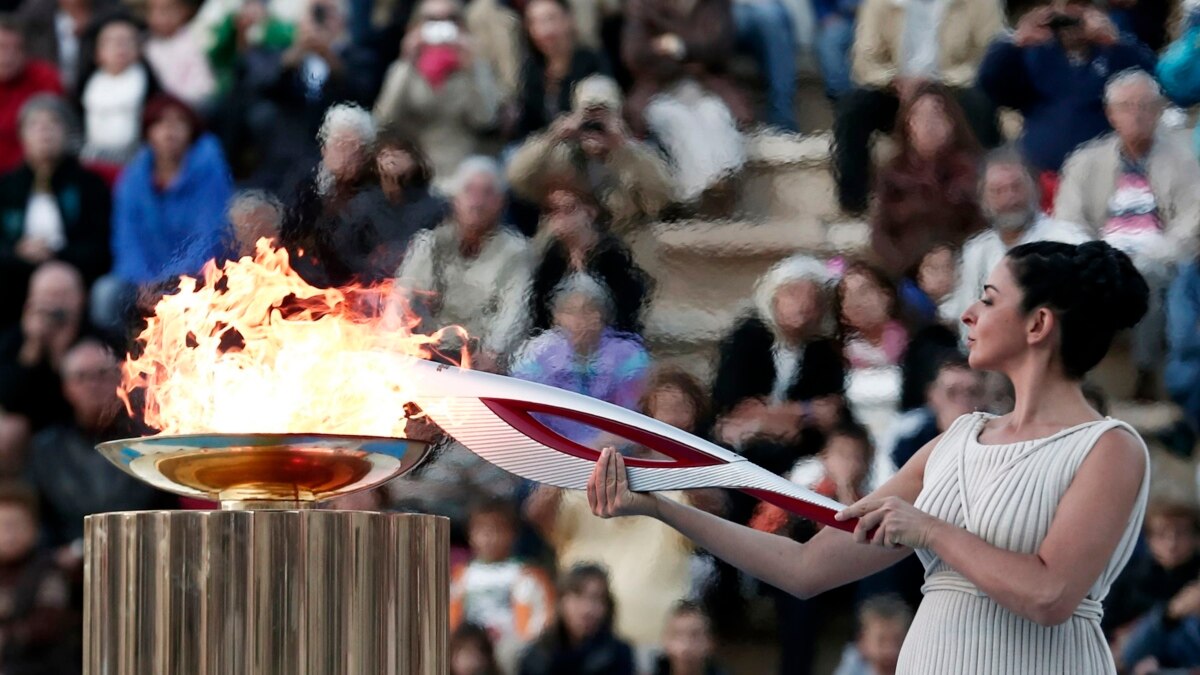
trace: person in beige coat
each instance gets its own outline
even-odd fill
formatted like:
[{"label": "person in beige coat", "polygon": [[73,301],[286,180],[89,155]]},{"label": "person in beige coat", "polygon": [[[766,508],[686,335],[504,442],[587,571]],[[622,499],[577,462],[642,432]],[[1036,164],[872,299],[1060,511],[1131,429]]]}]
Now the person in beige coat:
[{"label": "person in beige coat", "polygon": [[560,116],[548,131],[532,136],[513,154],[507,170],[510,185],[517,196],[539,204],[553,187],[567,182],[588,189],[612,216],[612,228],[618,236],[630,232],[652,220],[671,201],[673,188],[666,162],[649,147],[629,135],[621,121],[621,94],[615,82],[606,76],[594,75],[581,81],[574,92],[573,110]]},{"label": "person in beige coat", "polygon": [[462,19],[462,5],[456,0],[424,0],[418,7],[411,27],[402,44],[400,58],[389,67],[374,109],[374,117],[381,126],[390,126],[413,137],[427,153],[434,170],[435,186],[445,189],[448,180],[463,159],[480,151],[480,134],[495,124],[499,103],[499,96],[495,79],[488,62],[478,56],[474,42]]},{"label": "person in beige coat", "polygon": [[987,149],[996,146],[1000,141],[994,105],[974,86],[975,74],[991,41],[1003,30],[1002,4],[994,0],[866,0],[860,5],[852,54],[852,73],[856,88],[838,101],[835,125],[835,160],[840,206],[850,214],[866,210],[870,185],[869,150],[871,135],[876,131],[891,132],[901,101],[922,82],[937,81],[951,89],[961,106],[979,142]]},{"label": "person in beige coat", "polygon": [[1135,363],[1144,382],[1160,364],[1165,354],[1165,333],[1164,296],[1179,264],[1195,257],[1200,236],[1200,165],[1193,153],[1188,139],[1183,133],[1162,129],[1159,122],[1165,103],[1157,81],[1143,70],[1129,70],[1109,80],[1105,93],[1106,113],[1115,131],[1083,145],[1065,161],[1054,212],[1056,219],[1080,224],[1095,236],[1128,253],[1151,287],[1150,310],[1135,330],[1133,345]]}]

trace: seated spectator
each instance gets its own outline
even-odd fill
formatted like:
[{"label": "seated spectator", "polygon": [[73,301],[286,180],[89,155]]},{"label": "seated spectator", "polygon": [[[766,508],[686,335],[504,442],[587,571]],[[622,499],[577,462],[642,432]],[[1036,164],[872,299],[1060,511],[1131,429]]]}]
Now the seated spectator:
[{"label": "seated spectator", "polygon": [[[84,313],[86,294],[81,275],[75,268],[62,262],[52,261],[44,264],[32,275],[20,323],[7,329],[0,338],[0,408],[24,416],[31,431],[36,432],[55,422],[69,418],[70,410],[63,396],[60,375],[67,353],[87,330]],[[11,473],[17,466],[11,465],[0,467],[0,473]]]},{"label": "seated spectator", "polygon": [[859,611],[859,622],[858,636],[854,643],[847,645],[835,675],[894,675],[902,644],[913,619],[913,612],[900,598],[893,596],[879,596],[865,601]]},{"label": "seated spectator", "polygon": [[410,29],[401,46],[400,58],[390,66],[374,108],[374,116],[379,123],[394,126],[414,138],[428,153],[434,172],[434,183],[444,188],[460,162],[481,150],[481,134],[495,125],[500,100],[497,86],[490,66],[476,54],[462,16],[462,4],[457,0],[423,0],[418,6]]},{"label": "seated spectator", "polygon": [[989,42],[1002,30],[1001,5],[990,0],[959,0],[942,5],[927,1],[898,3],[891,0],[864,0],[860,7],[853,48],[853,75],[857,87],[839,100],[836,112],[834,158],[839,200],[844,211],[858,213],[867,210],[870,181],[870,140],[875,131],[890,132],[901,106],[909,100],[923,81],[936,81],[946,86],[959,102],[978,141],[988,148],[999,143],[994,106],[982,93],[973,87],[976,71]]},{"label": "seated spectator", "polygon": [[[1167,97],[1177,105],[1188,107],[1200,103],[1200,8],[1193,3],[1185,7],[1185,15],[1180,36],[1163,51],[1158,62],[1156,75]],[[1200,156],[1200,126],[1193,131],[1193,152]]]},{"label": "seated spectator", "polygon": [[986,159],[981,187],[980,202],[989,228],[966,242],[962,250],[957,287],[946,311],[955,316],[961,316],[969,306],[982,297],[984,284],[991,271],[1012,247],[1029,242],[1044,240],[1078,244],[1090,238],[1078,225],[1054,220],[1042,214],[1039,208],[1040,193],[1038,183],[1020,155],[1008,150],[999,150]]},{"label": "seated spectator", "polygon": [[83,45],[84,57],[78,82],[78,99],[82,107],[84,119],[84,142],[80,154],[84,163],[104,168],[107,174],[114,176],[138,151],[142,139],[141,126],[147,104],[160,90],[160,84],[146,63],[140,44],[141,25],[130,15],[118,11],[101,18],[89,29]]},{"label": "seated spectator", "polygon": [[1149,310],[1133,331],[1133,354],[1143,393],[1149,391],[1147,384],[1163,362],[1165,321],[1163,298],[1179,263],[1192,259],[1197,251],[1197,236],[1200,232],[1200,164],[1187,146],[1157,129],[1164,104],[1158,84],[1145,71],[1129,71],[1111,79],[1106,88],[1106,112],[1116,132],[1085,144],[1066,161],[1055,202],[1055,218],[1083,225],[1091,234],[1128,253],[1151,287]]},{"label": "seated spectator", "polygon": [[569,185],[550,189],[546,198],[542,225],[549,240],[535,269],[532,300],[533,328],[546,329],[552,325],[552,297],[555,289],[574,274],[587,274],[607,288],[613,304],[612,327],[621,332],[640,334],[642,329],[642,315],[651,293],[653,281],[634,261],[630,249],[606,230],[607,214],[588,194]]},{"label": "seated spectator", "polygon": [[1149,554],[1136,555],[1117,578],[1105,601],[1105,613],[1101,625],[1112,642],[1123,645],[1135,623],[1145,615],[1169,604],[1190,586],[1194,586],[1200,578],[1200,515],[1194,505],[1174,502],[1156,501],[1148,508],[1144,523],[1144,537]]},{"label": "seated spectator", "polygon": [[814,0],[812,4],[813,18],[815,22],[814,51],[824,83],[826,97],[836,106],[839,100],[853,89],[851,77],[851,50],[854,40],[856,18],[860,2],[856,0]]},{"label": "seated spectator", "polygon": [[958,271],[957,248],[944,243],[935,245],[927,250],[921,258],[913,278],[902,279],[900,289],[901,298],[906,310],[913,313],[917,319],[926,324],[935,322],[957,324],[959,317],[951,314],[950,304],[957,281]]},{"label": "seated spectator", "polygon": [[463,623],[451,632],[448,643],[449,661],[449,675],[501,675],[501,671],[496,662],[493,648],[487,631],[481,627],[468,623]]},{"label": "seated spectator", "polygon": [[572,95],[578,83],[593,75],[611,76],[611,68],[603,54],[578,42],[574,23],[566,0],[532,0],[524,6],[524,24],[531,47],[522,68],[519,113],[513,138],[518,141],[543,130],[560,115],[571,111]]},{"label": "seated spectator", "polygon": [[194,112],[179,100],[162,94],[148,103],[142,129],[147,142],[124,170],[116,186],[113,203],[113,271],[93,286],[91,313],[95,325],[116,335],[121,334],[139,286],[157,283],[185,274],[198,274],[204,263],[222,253],[225,233],[225,211],[233,190],[229,169],[216,137],[204,132]]},{"label": "seated spectator", "polygon": [[763,119],[769,125],[781,131],[794,133],[799,131],[795,115],[795,104],[798,46],[794,31],[794,21],[786,4],[781,0],[732,0],[732,13],[736,46],[739,51],[750,54],[755,60],[766,85],[766,111]]},{"label": "seated spectator", "polygon": [[[653,220],[672,199],[673,186],[667,165],[650,147],[631,137],[621,120],[622,97],[615,82],[605,76],[590,76],[575,86],[573,109],[559,116],[547,132],[533,135],[515,151],[508,164],[508,176],[515,193],[522,198],[539,203],[544,202],[548,190],[563,180],[586,187],[612,216],[612,230],[619,235],[627,234]],[[554,0],[538,0],[552,5]]]},{"label": "seated spectator", "polygon": [[230,200],[227,216],[229,222],[231,243],[229,247],[232,255],[238,257],[255,256],[258,240],[266,238],[277,244],[279,239],[285,210],[281,202],[271,194],[260,190],[246,190],[238,193]]},{"label": "seated spectator", "polygon": [[911,336],[901,364],[901,386],[899,411],[907,411],[924,406],[927,386],[935,379],[937,369],[946,356],[959,351],[961,321],[959,316],[952,315],[950,308],[957,283],[957,252],[947,246],[936,246],[927,253],[918,269],[915,282],[908,279],[903,280],[900,289],[904,315],[913,319]]},{"label": "seated spectator", "polygon": [[658,366],[652,370],[646,381],[638,408],[645,415],[684,431],[703,438],[707,437],[711,427],[711,402],[703,384],[694,376],[680,368],[669,366]]},{"label": "seated spectator", "polygon": [[254,50],[265,49],[267,53],[281,53],[289,48],[294,40],[301,14],[308,9],[307,3],[291,0],[235,0],[227,3],[203,3],[193,22],[197,30],[208,35],[207,56],[215,84],[215,95],[222,99],[235,98],[238,85],[238,72],[247,54]]},{"label": "seated spectator", "polygon": [[75,136],[74,117],[64,100],[53,95],[40,95],[28,100],[20,115],[21,137],[25,160],[18,168],[0,178],[0,283],[6,290],[0,309],[0,322],[9,318],[19,309],[11,305],[23,298],[29,277],[37,266],[49,260],[59,260],[76,266],[88,284],[108,270],[111,263],[109,244],[110,193],[102,178],[80,166],[69,141]]},{"label": "seated spectator", "polygon": [[[514,377],[567,390],[635,410],[642,393],[650,361],[647,351],[636,336],[613,329],[614,305],[610,292],[593,277],[578,273],[566,278],[553,293],[551,303],[554,327],[529,340],[516,355],[509,373]],[[545,423],[560,434],[585,445],[596,438],[597,431],[586,425],[552,417]]]},{"label": "seated spectator", "polygon": [[464,625],[474,625],[482,629],[494,651],[496,661],[504,665],[504,672],[511,672],[522,648],[550,626],[555,605],[553,585],[541,570],[514,557],[513,549],[520,525],[516,511],[509,500],[495,499],[476,503],[469,513],[467,536],[471,551],[471,562],[456,566],[451,572],[450,609],[450,626],[453,631]]},{"label": "seated spectator", "polygon": [[203,28],[193,21],[200,3],[195,0],[146,0],[146,18],[149,35],[145,45],[146,58],[166,92],[184,101],[197,110],[206,110],[216,90],[216,84],[206,51],[208,38],[200,32]]},{"label": "seated spectator", "polygon": [[[871,492],[872,486],[885,482],[872,475],[872,468],[876,461],[876,452],[866,429],[856,422],[846,421],[836,426],[825,435],[824,446],[816,457],[803,459],[794,467],[788,477],[791,481],[844,504],[853,504]],[[779,507],[763,502],[758,505],[750,526],[760,530],[792,537],[799,518]],[[802,526],[806,531],[823,526],[803,522]]]},{"label": "seated spectator", "polygon": [[1022,114],[1024,121],[1020,145],[1024,154],[1039,173],[1045,199],[1042,204],[1047,210],[1053,201],[1058,172],[1069,154],[1078,146],[1112,130],[1103,105],[1105,84],[1111,75],[1130,68],[1153,71],[1155,56],[1142,45],[1127,36],[1122,36],[1103,11],[1091,5],[1090,0],[1054,0],[1053,4],[1037,7],[1023,16],[1012,35],[999,38],[988,50],[979,72],[979,85],[998,106],[1013,108]]},{"label": "seated spectator", "polygon": [[759,282],[754,293],[754,312],[742,319],[721,342],[713,392],[714,409],[718,417],[717,438],[737,448],[754,436],[783,430],[788,436],[823,416],[824,411],[838,408],[845,389],[845,371],[840,349],[835,341],[827,337],[827,287],[830,282],[829,273],[821,262],[808,256],[798,255],[778,263]]},{"label": "seated spectator", "polygon": [[377,133],[374,121],[365,110],[353,104],[338,104],[326,111],[319,133],[321,159],[311,175],[296,192],[286,212],[281,231],[281,240],[289,250],[297,272],[311,284],[321,287],[344,286],[357,278],[365,269],[367,259],[375,250],[377,228],[368,216],[377,215],[364,212],[354,222],[348,222],[346,208],[353,198],[369,188],[373,178],[372,156]]},{"label": "seated spectator", "polygon": [[1166,310],[1168,347],[1167,359],[1164,371],[1166,388],[1174,401],[1183,408],[1184,416],[1194,431],[1200,432],[1200,259],[1196,259],[1182,267],[1169,291]]},{"label": "seated spectator", "polygon": [[127,415],[117,393],[121,378],[118,361],[111,349],[94,339],[83,339],[65,354],[61,368],[63,393],[72,410],[72,419],[60,422],[40,432],[31,441],[27,470],[30,481],[41,498],[44,540],[50,546],[60,548],[83,545],[84,517],[96,513],[170,508],[175,502],[172,498],[119,469],[95,449],[96,444],[145,434]]},{"label": "seated spectator", "polygon": [[27,53],[31,57],[57,66],[60,82],[65,90],[74,92],[79,68],[80,47],[84,34],[99,9],[106,9],[111,0],[41,0],[21,2],[13,17],[23,26]]},{"label": "seated spectator", "polygon": [[44,93],[63,94],[59,77],[52,64],[29,58],[26,52],[24,29],[10,16],[0,15],[0,173],[11,171],[21,163],[22,155],[18,119],[21,108],[33,96]]},{"label": "seated spectator", "polygon": [[652,675],[724,675],[725,671],[716,664],[714,657],[714,638],[711,620],[701,607],[688,601],[674,607],[668,618],[663,637],[663,654],[656,660]]},{"label": "seated spectator", "polygon": [[626,6],[621,48],[622,59],[635,80],[625,113],[639,138],[651,134],[673,160],[677,202],[694,203],[705,193],[727,192],[729,179],[740,171],[747,155],[739,128],[752,122],[753,116],[744,92],[723,72],[734,48],[735,34],[730,0],[637,0]]},{"label": "seated spectator", "polygon": [[971,369],[965,357],[956,353],[947,353],[936,368],[934,379],[929,384],[926,391],[926,402],[922,407],[909,411],[896,420],[890,433],[891,447],[887,454],[893,471],[903,467],[919,449],[945,431],[960,416],[982,409],[984,388],[982,374]]},{"label": "seated spectator", "polygon": [[528,241],[502,223],[505,188],[498,164],[491,159],[476,156],[463,162],[455,177],[451,212],[439,227],[417,233],[397,273],[397,284],[403,298],[422,318],[421,329],[430,333],[452,325],[463,326],[474,347],[459,355],[465,346],[457,335],[444,335],[442,348],[452,360],[469,357],[474,368],[495,371],[502,369],[501,360],[510,355],[526,333],[529,319],[528,298],[532,275],[532,257]]},{"label": "seated spectator", "polygon": [[980,158],[979,147],[958,104],[946,88],[934,83],[927,83],[918,86],[901,108],[895,129],[899,152],[880,172],[877,190],[878,199],[871,216],[871,244],[875,259],[893,278],[911,272],[920,262],[923,255],[935,245],[946,244],[957,248],[970,236],[983,227],[983,219],[979,209],[977,168]]},{"label": "seated spectator", "polygon": [[38,518],[36,497],[27,486],[11,483],[0,487],[0,624],[4,625],[4,649],[0,659],[0,669],[7,673],[65,673],[78,672],[77,653],[65,648],[72,642],[70,630],[74,622],[69,607],[69,588],[66,580],[56,568],[54,558],[38,547]]},{"label": "seated spectator", "polygon": [[249,140],[258,154],[257,168],[248,181],[249,185],[288,195],[309,176],[307,171],[319,161],[319,132],[328,110],[337,103],[369,105],[378,88],[379,73],[372,49],[349,39],[347,0],[307,0],[297,4],[304,8],[295,24],[294,38],[284,44],[282,37],[269,40],[264,37],[257,45],[247,49],[241,59],[241,78],[237,93]]},{"label": "seated spectator", "polygon": [[417,144],[392,129],[384,129],[375,139],[374,173],[378,178],[378,185],[372,185],[351,198],[340,215],[336,238],[342,250],[354,252],[357,259],[352,265],[360,281],[371,283],[393,276],[402,261],[412,239],[418,232],[434,228],[446,217],[450,207],[441,196],[433,193],[431,187],[433,172],[428,160]]},{"label": "seated spectator", "polygon": [[558,602],[555,621],[522,656],[518,671],[519,675],[557,675],[563,673],[578,675],[632,675],[636,672],[632,648],[613,633],[614,617],[620,609],[610,585],[610,575],[602,567],[591,564],[582,564],[571,568],[564,575],[558,589]]},{"label": "seated spectator", "polygon": [[862,262],[852,262],[846,267],[836,288],[838,320],[843,334],[845,360],[851,370],[895,366],[900,363],[908,344],[908,331],[899,318],[899,308],[896,288],[879,269]]}]

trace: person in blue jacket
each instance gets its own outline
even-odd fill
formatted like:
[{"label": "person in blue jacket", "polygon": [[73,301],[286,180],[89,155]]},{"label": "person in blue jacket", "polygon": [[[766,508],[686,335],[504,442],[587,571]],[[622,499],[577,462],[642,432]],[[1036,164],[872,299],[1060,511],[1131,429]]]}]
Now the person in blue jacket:
[{"label": "person in blue jacket", "polygon": [[1168,293],[1167,313],[1169,346],[1165,371],[1166,386],[1173,399],[1183,408],[1185,416],[1194,431],[1200,431],[1200,260],[1194,260],[1180,270]]},{"label": "person in blue jacket", "polygon": [[1015,32],[999,39],[989,48],[978,73],[979,84],[997,106],[1013,108],[1023,114],[1024,126],[1020,146],[1028,161],[1043,174],[1043,187],[1051,188],[1057,183],[1053,179],[1070,153],[1079,145],[1112,130],[1104,108],[1104,87],[1109,78],[1132,67],[1154,72],[1156,56],[1131,36],[1121,34],[1106,14],[1085,0],[1056,0],[1053,4],[1032,9],[1019,21]]},{"label": "person in blue jacket", "polygon": [[112,229],[113,272],[97,281],[92,292],[92,321],[99,327],[118,336],[122,331],[138,289],[183,275],[199,273],[205,262],[219,255],[225,246],[226,208],[233,191],[232,176],[217,138],[203,131],[199,118],[183,101],[162,94],[148,101],[143,117],[144,144],[119,177],[114,191]]},{"label": "person in blue jacket", "polygon": [[[1200,6],[1193,6],[1185,19],[1181,37],[1169,45],[1160,58],[1158,65],[1157,76],[1166,96],[1179,106],[1189,107],[1200,103]],[[1200,124],[1194,132],[1194,150],[1200,156]]]}]

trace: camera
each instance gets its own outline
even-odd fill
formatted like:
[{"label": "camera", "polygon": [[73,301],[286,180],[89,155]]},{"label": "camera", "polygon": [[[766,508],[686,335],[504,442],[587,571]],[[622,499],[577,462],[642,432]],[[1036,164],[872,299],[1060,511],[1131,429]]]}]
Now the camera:
[{"label": "camera", "polygon": [[458,25],[452,21],[446,20],[434,20],[425,22],[421,27],[421,38],[424,43],[434,45],[452,43],[458,39]]},{"label": "camera", "polygon": [[312,17],[314,22],[319,26],[324,26],[328,20],[328,8],[323,4],[317,3],[312,6]]},{"label": "camera", "polygon": [[603,133],[605,130],[605,126],[602,120],[594,118],[590,118],[585,120],[581,123],[579,128],[581,132],[588,132]]},{"label": "camera", "polygon": [[1046,27],[1053,31],[1058,31],[1066,28],[1075,27],[1081,24],[1081,19],[1062,14],[1055,14],[1045,23]]}]

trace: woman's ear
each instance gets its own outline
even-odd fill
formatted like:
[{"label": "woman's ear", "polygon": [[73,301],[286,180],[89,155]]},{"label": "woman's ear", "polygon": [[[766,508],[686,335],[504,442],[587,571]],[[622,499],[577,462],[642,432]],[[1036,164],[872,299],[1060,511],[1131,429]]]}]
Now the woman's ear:
[{"label": "woman's ear", "polygon": [[1027,343],[1032,346],[1042,343],[1051,338],[1057,325],[1057,319],[1051,310],[1045,307],[1037,307],[1029,316],[1026,323]]}]

